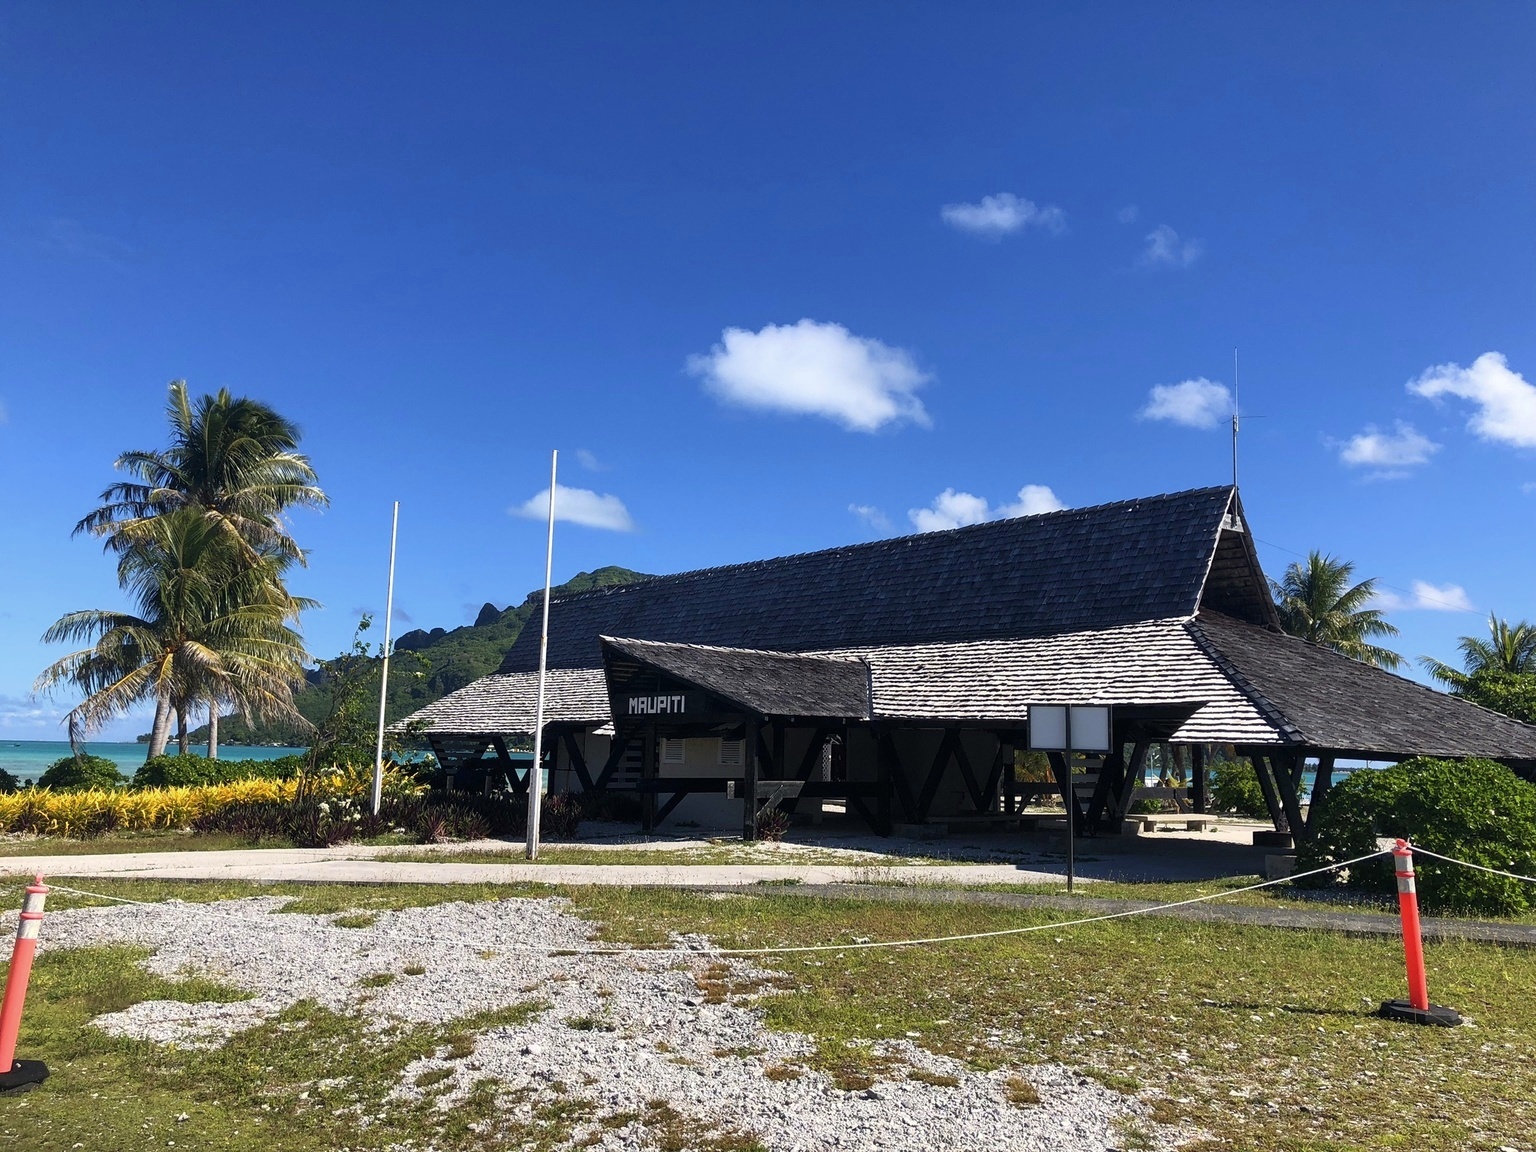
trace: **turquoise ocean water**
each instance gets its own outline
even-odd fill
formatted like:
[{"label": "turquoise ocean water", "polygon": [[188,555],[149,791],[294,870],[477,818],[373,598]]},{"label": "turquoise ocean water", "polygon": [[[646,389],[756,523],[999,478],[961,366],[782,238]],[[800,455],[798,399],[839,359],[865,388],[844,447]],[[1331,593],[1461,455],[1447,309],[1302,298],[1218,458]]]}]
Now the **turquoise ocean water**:
[{"label": "turquoise ocean water", "polygon": [[[14,741],[0,740],[0,768],[25,781],[34,781],[52,762],[72,752],[67,741]],[[130,776],[145,759],[147,745],[134,742],[90,742],[85,747],[89,754],[104,757],[115,762],[122,773]],[[304,748],[221,745],[219,752],[222,760],[267,760],[304,751]]]}]

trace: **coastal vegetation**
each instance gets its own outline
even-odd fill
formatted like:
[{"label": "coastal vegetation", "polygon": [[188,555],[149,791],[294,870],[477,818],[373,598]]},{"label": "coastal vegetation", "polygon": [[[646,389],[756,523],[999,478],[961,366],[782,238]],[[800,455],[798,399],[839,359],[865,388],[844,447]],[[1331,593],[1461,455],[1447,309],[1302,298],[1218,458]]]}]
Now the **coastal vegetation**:
[{"label": "coastal vegetation", "polygon": [[1351,583],[1355,564],[1313,550],[1303,561],[1290,563],[1280,581],[1269,581],[1282,628],[1288,633],[1356,659],[1391,671],[1404,665],[1400,654],[1371,642],[1375,639],[1398,635],[1398,629],[1389,622],[1381,610],[1370,606],[1377,594],[1377,581],[1373,578]]},{"label": "coastal vegetation", "polygon": [[[1481,759],[1449,760],[1419,757],[1380,770],[1353,772],[1332,788],[1322,802],[1313,824],[1314,837],[1298,844],[1297,869],[1306,871],[1375,852],[1378,837],[1402,837],[1427,850],[1488,868],[1529,876],[1536,875],[1536,785],[1522,779],[1503,764]],[[1415,859],[1420,905],[1428,912],[1516,915],[1536,909],[1536,885],[1420,856]],[[1391,859],[1385,857],[1312,881],[1317,886],[1344,885],[1356,890],[1390,895],[1397,891]]]},{"label": "coastal vegetation", "polygon": [[[484,676],[495,672],[529,620],[536,614],[542,598],[542,589],[529,593],[521,603],[503,608],[486,602],[472,624],[452,629],[419,629],[406,632],[394,641],[389,687],[387,719],[391,724]],[[359,653],[355,645],[334,662],[325,662],[307,671],[304,684],[293,696],[294,707],[306,723],[302,727],[279,719],[246,721],[237,716],[223,719],[220,738],[229,743],[256,745],[309,744],[315,739],[312,731],[336,711],[337,689],[377,703],[381,662],[377,649]],[[618,566],[607,566],[579,574],[552,589],[555,597],[638,582],[651,576]],[[206,741],[207,729],[205,725],[189,733],[192,744]],[[344,672],[352,677],[346,685],[340,683]]]},{"label": "coastal vegetation", "polygon": [[1457,641],[1464,667],[1459,670],[1430,657],[1421,657],[1421,666],[1455,695],[1528,723],[1536,723],[1536,626],[1523,620],[1514,624],[1490,614],[1488,638],[1465,636]]},{"label": "coastal vegetation", "polygon": [[106,758],[92,755],[64,756],[53,762],[42,774],[38,782],[38,787],[62,792],[109,788],[115,788],[125,781],[115,762]]},{"label": "coastal vegetation", "polygon": [[115,463],[129,478],[104,490],[100,506],[77,523],[75,531],[100,538],[117,563],[117,580],[134,607],[131,612],[89,609],[65,614],[43,635],[46,643],[88,643],[49,666],[37,679],[37,691],[75,690],[84,697],[67,715],[72,744],[138,706],[152,702],[156,713],[147,751],[149,759],[164,754],[174,721],[179,751],[187,752],[190,715],[199,710],[209,717],[208,756],[217,757],[219,715],[228,706],[245,716],[305,725],[292,700],[308,658],[297,628],[300,613],[314,604],[288,592],[285,573],[305,556],[284,525],[284,514],[296,507],[321,507],[327,502],[308,459],[298,452],[299,429],[266,405],[225,391],[191,400],[183,380],[169,386],[170,445],[162,450],[125,452]]}]

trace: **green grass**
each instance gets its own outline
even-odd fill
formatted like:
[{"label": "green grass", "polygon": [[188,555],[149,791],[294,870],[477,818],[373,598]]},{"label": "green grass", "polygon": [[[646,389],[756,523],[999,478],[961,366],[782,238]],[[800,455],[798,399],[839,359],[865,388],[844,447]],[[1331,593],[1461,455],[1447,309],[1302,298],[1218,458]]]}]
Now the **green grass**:
[{"label": "green grass", "polygon": [[253,842],[223,833],[195,833],[187,831],[175,830],[134,833],[123,832],[86,840],[51,837],[0,837],[0,857],[17,857],[66,856],[147,852],[244,850],[254,848],[293,848],[291,841],[267,840]]},{"label": "green grass", "polygon": [[[893,1072],[870,1054],[869,1042],[918,1034],[914,1042],[986,1070],[1058,1059],[1120,1090],[1156,1092],[1158,1121],[1198,1125],[1219,1137],[1216,1147],[1304,1152],[1400,1147],[1431,1152],[1531,1147],[1536,1111],[1529,1070],[1536,1062],[1536,952],[1470,944],[1429,946],[1431,995],[1468,1015],[1471,1027],[1421,1030],[1375,1017],[1378,1002],[1403,995],[1402,951],[1394,941],[1148,918],[937,947],[785,955],[756,961],[780,973],[762,1003],[769,1026],[810,1034],[816,1047],[804,1062],[851,1086]],[[205,999],[237,995],[213,985],[168,983],[144,972],[133,949],[43,952],[23,1028],[22,1054],[48,1060],[56,1075],[39,1094],[0,1101],[0,1144],[52,1152],[74,1148],[192,1149],[379,1149],[412,1141],[444,1149],[557,1146],[582,1114],[578,1101],[541,1112],[483,1087],[452,1111],[382,1102],[412,1059],[430,1053],[467,1061],[486,1020],[471,1018],[441,1028],[369,1030],[362,1022],[302,1004],[217,1051],[189,1053],[108,1038],[82,1025],[94,1015],[149,998]],[[611,941],[659,946],[674,932],[702,932],[735,946],[931,936],[1051,923],[1067,912],[811,898],[760,887],[723,900],[677,890],[511,886],[233,885],[102,879],[81,886],[140,899],[215,899],[269,892],[302,896],[289,911],[360,915],[396,907],[559,891]],[[685,1120],[659,1106],[637,1113],[659,1147],[752,1148],[750,1136],[733,1132],[689,1139]],[[716,1002],[763,989],[717,965],[699,974],[701,992]],[[317,1089],[314,1082],[343,1073],[345,1084]],[[359,1129],[355,1109],[384,1119]]]},{"label": "green grass", "polygon": [[[1231,1147],[1313,1152],[1399,1146],[1425,1150],[1528,1148],[1536,1117],[1529,1069],[1536,1060],[1536,952],[1470,944],[1429,946],[1431,995],[1469,1015],[1474,1027],[1425,1030],[1376,1018],[1380,1001],[1404,996],[1401,946],[1394,941],[1147,918],[939,947],[788,956],[761,961],[793,976],[794,988],[765,1002],[770,1026],[812,1034],[818,1046],[815,1062],[835,1075],[856,1075],[868,1041],[919,1032],[917,1043],[984,1068],[1059,1059],[1121,1089],[1154,1089],[1165,1097],[1158,1114],[1205,1127]],[[1053,914],[932,905],[881,905],[758,893],[724,901],[660,889],[625,894],[585,889],[573,896],[581,912],[602,920],[606,937],[638,944],[658,944],[668,930],[705,933],[736,946],[943,935],[1049,922]]]}]

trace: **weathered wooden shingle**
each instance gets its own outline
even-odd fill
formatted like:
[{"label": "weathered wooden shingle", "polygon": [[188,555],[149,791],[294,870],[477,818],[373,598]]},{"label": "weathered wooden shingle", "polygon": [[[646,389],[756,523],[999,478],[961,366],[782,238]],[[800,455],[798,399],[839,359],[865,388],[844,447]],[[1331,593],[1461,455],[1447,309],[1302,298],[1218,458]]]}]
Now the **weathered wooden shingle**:
[{"label": "weathered wooden shingle", "polygon": [[[996,522],[670,576],[554,600],[551,606],[549,662],[555,668],[600,667],[600,635],[761,650],[791,651],[1041,636],[1110,628],[1136,622],[1194,615],[1233,489],[1217,487]],[[537,668],[539,633],[528,627],[508,654],[500,671],[527,672]]]},{"label": "weathered wooden shingle", "polygon": [[603,636],[605,647],[740,705],[744,710],[765,715],[867,719],[870,715],[870,665],[856,656],[808,655],[696,645],[673,644]]},{"label": "weathered wooden shingle", "polygon": [[874,714],[879,719],[968,720],[1023,724],[1030,703],[1105,703],[1117,705],[1196,705],[1195,711],[1174,736],[1180,741],[1267,744],[1285,743],[1285,737],[1197,644],[1181,618],[1050,637],[834,650],[835,655],[858,655],[870,664]]},{"label": "weathered wooden shingle", "polygon": [[[422,722],[424,733],[527,735],[534,730],[537,698],[537,673],[490,674],[432,703],[391,728],[400,731],[407,723]],[[601,725],[609,721],[610,707],[603,669],[551,669],[546,689],[546,722]]]},{"label": "weathered wooden shingle", "polygon": [[1523,761],[1536,760],[1536,726],[1524,724],[1407,679],[1292,637],[1205,612],[1187,626],[1191,633],[1213,659],[1284,734],[1289,744],[1390,758],[1408,753],[1452,757],[1478,756]]}]

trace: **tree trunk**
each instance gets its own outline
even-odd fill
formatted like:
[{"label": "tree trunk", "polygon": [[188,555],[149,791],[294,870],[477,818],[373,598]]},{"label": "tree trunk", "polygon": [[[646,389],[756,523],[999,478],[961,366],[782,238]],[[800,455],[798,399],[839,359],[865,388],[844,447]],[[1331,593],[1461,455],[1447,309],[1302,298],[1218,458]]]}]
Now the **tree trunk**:
[{"label": "tree trunk", "polygon": [[209,709],[207,759],[216,760],[218,756],[219,722],[219,705],[217,701],[211,701]]},{"label": "tree trunk", "polygon": [[157,695],[155,716],[148,751],[147,760],[164,754],[168,740],[170,727],[170,699],[164,692]]},{"label": "tree trunk", "polygon": [[177,708],[177,737],[180,755],[187,755],[189,747],[186,707]]}]

